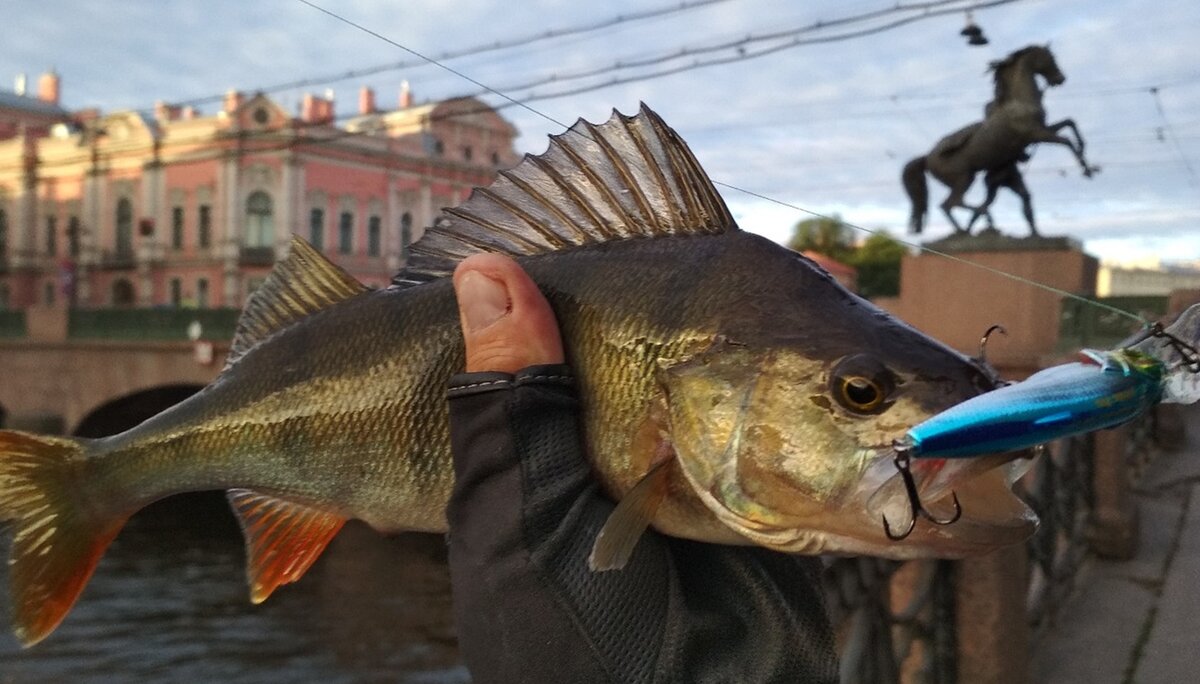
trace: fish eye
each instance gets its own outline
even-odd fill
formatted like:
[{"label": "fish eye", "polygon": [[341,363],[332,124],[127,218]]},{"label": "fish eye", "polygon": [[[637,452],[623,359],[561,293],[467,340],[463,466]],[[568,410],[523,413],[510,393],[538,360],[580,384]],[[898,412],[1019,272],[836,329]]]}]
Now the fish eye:
[{"label": "fish eye", "polygon": [[895,388],[891,372],[880,362],[873,357],[865,354],[859,354],[845,358],[836,365],[831,376],[831,392],[840,405],[855,413],[865,414],[874,413],[886,408],[885,401]]}]

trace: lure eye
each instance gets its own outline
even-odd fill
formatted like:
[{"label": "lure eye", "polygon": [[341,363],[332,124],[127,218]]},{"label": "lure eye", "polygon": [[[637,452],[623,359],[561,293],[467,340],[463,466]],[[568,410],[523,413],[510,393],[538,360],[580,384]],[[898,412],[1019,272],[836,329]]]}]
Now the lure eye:
[{"label": "lure eye", "polygon": [[885,401],[894,389],[894,382],[890,372],[883,364],[873,357],[864,354],[860,354],[845,358],[835,367],[831,377],[831,392],[840,405],[855,413],[865,414],[874,413],[886,407]]}]

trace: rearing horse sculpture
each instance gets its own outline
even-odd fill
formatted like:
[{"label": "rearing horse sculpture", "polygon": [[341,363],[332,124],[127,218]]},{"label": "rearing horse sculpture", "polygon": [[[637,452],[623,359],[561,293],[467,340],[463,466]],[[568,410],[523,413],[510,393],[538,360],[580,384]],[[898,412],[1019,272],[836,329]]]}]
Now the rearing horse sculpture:
[{"label": "rearing horse sculpture", "polygon": [[[928,172],[950,188],[950,194],[940,206],[957,232],[965,232],[951,212],[953,207],[974,208],[964,204],[964,197],[978,171],[1002,172],[1020,159],[1028,145],[1040,142],[1062,144],[1073,152],[1086,177],[1090,177],[1096,169],[1088,164],[1084,156],[1084,142],[1074,121],[1068,118],[1048,126],[1037,76],[1042,76],[1051,87],[1066,81],[1048,46],[1035,45],[1021,49],[990,65],[995,80],[995,98],[985,119],[942,138],[926,156],[913,159],[904,167],[903,182],[913,205],[909,232],[921,233],[928,204],[928,191],[924,175]],[[1059,134],[1062,129],[1071,129],[1074,140]]]}]

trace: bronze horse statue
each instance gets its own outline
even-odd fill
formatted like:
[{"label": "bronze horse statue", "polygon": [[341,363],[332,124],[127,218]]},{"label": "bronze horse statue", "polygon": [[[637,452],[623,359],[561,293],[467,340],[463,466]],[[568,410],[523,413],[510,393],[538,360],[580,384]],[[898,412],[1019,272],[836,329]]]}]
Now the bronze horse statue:
[{"label": "bronze horse statue", "polygon": [[[1032,208],[1016,165],[1025,154],[1025,148],[1034,143],[1046,142],[1064,145],[1072,151],[1086,176],[1090,177],[1097,170],[1088,164],[1084,156],[1084,142],[1074,121],[1068,118],[1048,126],[1037,77],[1041,75],[1051,87],[1061,85],[1066,78],[1059,68],[1048,46],[1035,45],[1021,49],[990,65],[995,84],[995,97],[983,121],[965,127],[941,139],[927,155],[912,160],[903,168],[903,182],[913,206],[909,228],[912,233],[921,233],[928,206],[928,191],[924,175],[928,172],[951,189],[950,195],[940,206],[957,232],[966,232],[950,211],[955,207],[973,209],[972,222],[986,212],[994,193],[989,191],[989,202],[976,209],[965,204],[964,197],[978,171],[989,172],[997,189],[1002,185],[1013,188],[1025,201],[1026,215],[1032,227]],[[1071,129],[1074,139],[1058,134],[1062,129]]]}]

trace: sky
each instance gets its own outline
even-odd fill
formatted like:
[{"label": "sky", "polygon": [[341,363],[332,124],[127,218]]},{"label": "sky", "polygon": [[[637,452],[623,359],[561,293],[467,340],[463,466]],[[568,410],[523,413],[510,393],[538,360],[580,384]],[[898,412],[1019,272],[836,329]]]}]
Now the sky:
[{"label": "sky", "polygon": [[[1066,147],[1039,145],[1023,169],[1043,234],[1075,236],[1091,254],[1107,259],[1200,260],[1200,46],[1200,4],[1192,0],[902,0],[901,6],[926,5],[929,10],[895,10],[896,0],[655,0],[582,3],[572,0],[486,1],[310,0],[360,26],[354,27],[300,0],[211,0],[203,3],[124,0],[116,2],[14,0],[0,29],[0,88],[10,88],[16,74],[37,75],[53,67],[62,77],[64,107],[149,110],[155,101],[199,101],[202,113],[218,109],[212,98],[232,88],[250,92],[304,79],[323,82],[269,92],[292,112],[305,92],[334,91],[339,116],[353,115],[360,86],[374,87],[381,107],[395,107],[402,81],[409,81],[417,102],[495,90],[527,103],[519,107],[492,93],[481,95],[519,129],[518,152],[540,153],[548,136],[579,119],[606,121],[613,109],[632,114],[643,100],[682,135],[713,179],[797,207],[903,237],[910,207],[898,178],[905,161],[927,153],[941,136],[979,119],[993,92],[987,64],[1025,45],[1049,43],[1067,80],[1043,95],[1049,122],[1073,117],[1087,143],[1087,158],[1102,170],[1087,180]],[[808,213],[723,186],[719,189],[742,227],[783,242]],[[1004,190],[992,211],[1004,232],[1026,234],[1018,198]],[[922,240],[947,236],[952,229],[936,208],[948,191],[930,180],[932,215]],[[960,35],[969,8],[991,43],[971,48]],[[322,79],[386,65],[393,68],[332,81]],[[678,58],[639,67],[612,67],[671,55]],[[414,53],[440,60],[450,70],[426,63]],[[641,19],[640,14],[671,7],[672,11]],[[980,181],[967,200],[983,198]]]}]

